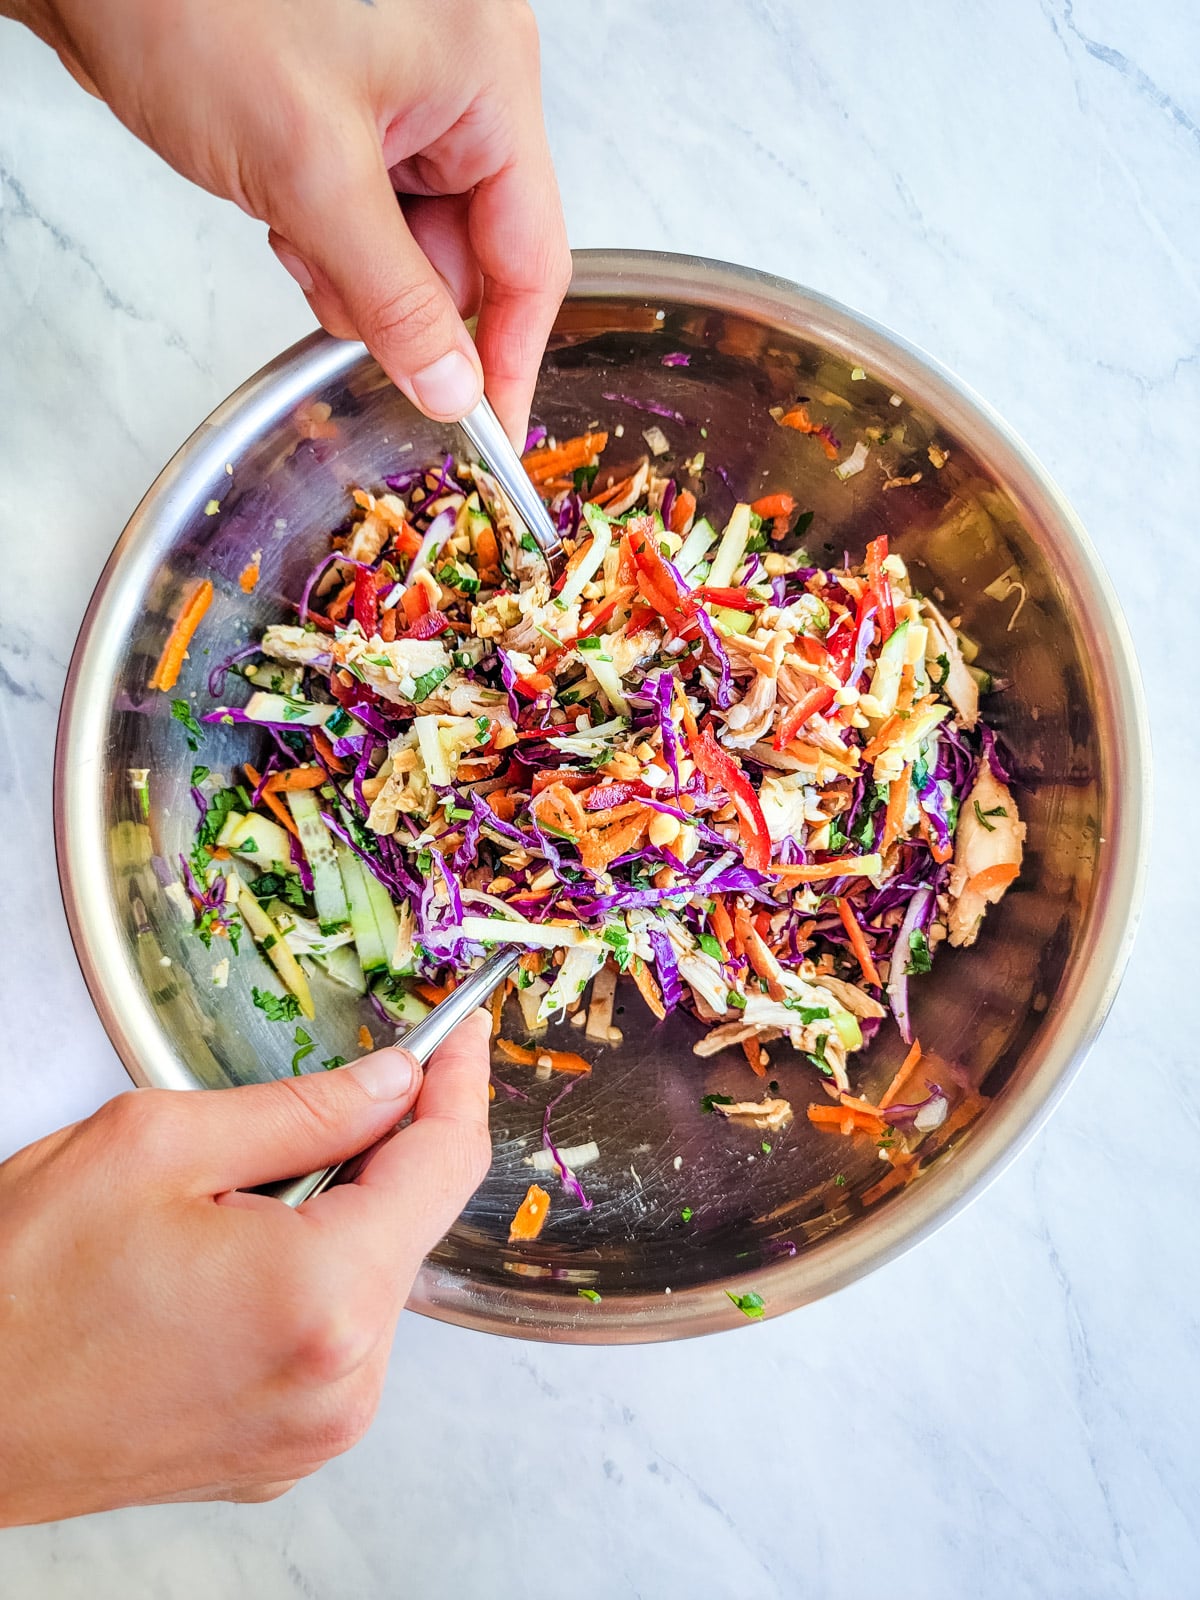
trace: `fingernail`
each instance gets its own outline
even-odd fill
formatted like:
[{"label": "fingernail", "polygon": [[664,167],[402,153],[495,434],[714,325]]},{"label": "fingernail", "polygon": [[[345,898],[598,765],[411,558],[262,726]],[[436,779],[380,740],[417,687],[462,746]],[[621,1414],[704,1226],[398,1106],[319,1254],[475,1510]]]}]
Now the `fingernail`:
[{"label": "fingernail", "polygon": [[370,1097],[378,1101],[393,1101],[401,1099],[411,1091],[420,1071],[413,1057],[406,1052],[395,1048],[385,1048],[347,1065],[343,1070],[353,1075]]},{"label": "fingernail", "polygon": [[414,375],[411,381],[416,398],[421,407],[435,416],[458,420],[477,404],[482,388],[478,371],[465,354],[458,350],[452,350],[426,368]]},{"label": "fingernail", "polygon": [[313,277],[303,260],[289,251],[282,249],[276,248],[277,258],[287,271],[306,294],[311,293],[315,286]]}]

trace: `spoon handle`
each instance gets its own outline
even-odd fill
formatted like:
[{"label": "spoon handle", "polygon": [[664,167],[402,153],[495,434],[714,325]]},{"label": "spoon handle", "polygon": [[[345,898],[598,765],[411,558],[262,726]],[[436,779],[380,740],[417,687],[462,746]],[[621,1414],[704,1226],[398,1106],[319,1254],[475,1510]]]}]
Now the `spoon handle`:
[{"label": "spoon handle", "polygon": [[[522,952],[519,946],[496,951],[466,978],[447,998],[432,1009],[427,1016],[410,1028],[397,1042],[423,1066],[454,1029],[473,1010],[482,1005],[515,968]],[[294,1207],[322,1192],[337,1176],[350,1177],[376,1146],[347,1161],[298,1178],[260,1186],[257,1192],[264,1193]]]},{"label": "spoon handle", "polygon": [[484,397],[474,409],[461,419],[460,425],[483,462],[500,485],[539,547],[553,570],[563,555],[560,537],[537,490],[531,482],[517,453],[488,401]]}]

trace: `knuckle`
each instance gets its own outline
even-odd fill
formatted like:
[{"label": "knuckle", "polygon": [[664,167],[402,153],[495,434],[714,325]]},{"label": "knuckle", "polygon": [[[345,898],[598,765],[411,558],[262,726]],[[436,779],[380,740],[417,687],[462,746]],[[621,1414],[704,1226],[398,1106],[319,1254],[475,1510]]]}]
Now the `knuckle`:
[{"label": "knuckle", "polygon": [[[447,300],[444,292],[438,285],[421,278],[393,287],[368,311],[366,327],[361,332],[368,345],[394,346],[398,343],[428,349],[430,356],[442,353],[441,345],[449,346],[453,338],[448,329],[441,340],[434,338],[444,328],[447,318]],[[421,357],[413,352],[418,365],[423,364]]]},{"label": "knuckle", "polygon": [[341,1383],[360,1369],[377,1343],[378,1333],[368,1318],[356,1315],[348,1304],[336,1306],[307,1321],[294,1341],[289,1366],[295,1381],[307,1387],[321,1388]]},{"label": "knuckle", "polygon": [[177,1091],[154,1089],[134,1089],[122,1093],[98,1109],[89,1122],[115,1144],[118,1150],[137,1150],[138,1158],[153,1157],[158,1165],[171,1165],[186,1147],[187,1137]]},{"label": "knuckle", "polygon": [[281,1115],[300,1131],[326,1139],[344,1130],[346,1107],[344,1092],[347,1083],[353,1084],[353,1079],[335,1081],[333,1075],[322,1075],[313,1081],[304,1076],[277,1080],[280,1092]]}]

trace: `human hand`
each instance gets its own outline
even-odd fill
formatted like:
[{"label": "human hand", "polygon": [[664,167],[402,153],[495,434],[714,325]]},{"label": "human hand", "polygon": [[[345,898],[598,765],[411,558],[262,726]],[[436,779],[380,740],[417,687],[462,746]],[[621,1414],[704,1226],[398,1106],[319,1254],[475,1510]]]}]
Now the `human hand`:
[{"label": "human hand", "polygon": [[[394,382],[432,418],[456,421],[478,401],[485,373],[489,396],[519,448],[540,359],[571,270],[563,220],[541,116],[536,23],[525,0],[255,0],[44,0],[0,0],[53,46],[76,78],[179,172],[269,224],[272,245],[332,335],[362,338]],[[461,319],[479,310],[474,346]]]},{"label": "human hand", "polygon": [[[487,1017],[475,1012],[436,1053],[425,1076],[405,1052],[387,1048],[345,1068],[271,1083],[211,1092],[134,1091],[115,1098],[91,1117],[18,1152],[0,1168],[0,1526],[55,1519],[123,1505],[199,1499],[263,1500],[274,1497],[361,1437],[376,1410],[397,1317],[423,1257],[449,1227],[489,1166]],[[297,1208],[238,1189],[316,1169],[350,1157],[388,1132],[411,1108],[414,1119],[375,1153],[355,1182],[331,1188]]]}]

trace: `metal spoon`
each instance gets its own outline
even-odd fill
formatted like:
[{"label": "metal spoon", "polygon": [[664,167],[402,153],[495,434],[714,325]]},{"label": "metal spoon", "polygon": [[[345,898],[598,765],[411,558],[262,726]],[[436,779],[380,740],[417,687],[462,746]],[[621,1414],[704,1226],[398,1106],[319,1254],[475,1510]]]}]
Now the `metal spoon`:
[{"label": "metal spoon", "polygon": [[[520,946],[494,952],[423,1019],[408,1030],[397,1042],[423,1066],[454,1029],[470,1012],[483,1004],[516,967],[522,952]],[[347,1161],[298,1178],[261,1186],[257,1192],[264,1193],[294,1207],[322,1192],[336,1179],[350,1180],[377,1146],[372,1147]]]},{"label": "metal spoon", "polygon": [[503,490],[542,552],[554,577],[564,557],[560,536],[537,490],[531,482],[518,455],[488,401],[485,397],[474,409],[461,419],[460,425],[481,459]]}]

